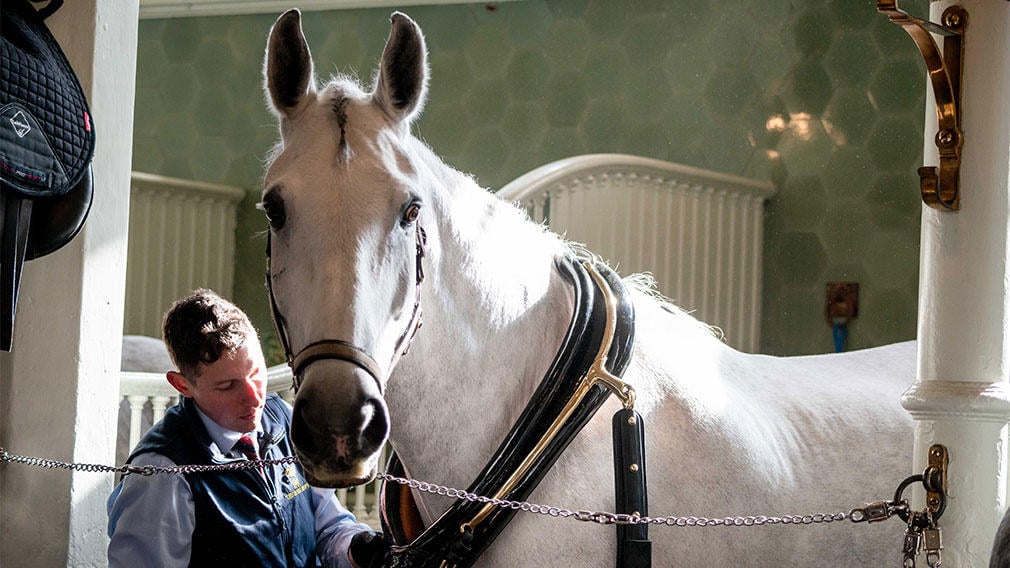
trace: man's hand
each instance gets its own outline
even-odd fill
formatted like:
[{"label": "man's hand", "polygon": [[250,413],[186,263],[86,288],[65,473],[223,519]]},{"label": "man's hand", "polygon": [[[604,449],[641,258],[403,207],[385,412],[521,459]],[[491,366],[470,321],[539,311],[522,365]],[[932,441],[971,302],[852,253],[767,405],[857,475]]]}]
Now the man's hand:
[{"label": "man's hand", "polygon": [[386,564],[386,558],[389,551],[389,543],[383,534],[370,531],[364,531],[354,535],[349,543],[348,554],[353,564],[359,568],[383,568]]}]

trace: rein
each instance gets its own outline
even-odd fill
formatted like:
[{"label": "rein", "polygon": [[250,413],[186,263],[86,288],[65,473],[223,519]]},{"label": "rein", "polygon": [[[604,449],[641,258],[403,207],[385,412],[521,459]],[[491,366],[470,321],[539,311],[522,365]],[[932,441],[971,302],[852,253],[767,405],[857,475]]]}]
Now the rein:
[{"label": "rein", "polygon": [[[271,309],[271,314],[278,337],[293,375],[293,390],[297,393],[301,380],[302,371],[311,363],[326,359],[340,360],[352,363],[370,375],[382,394],[384,374],[380,366],[368,352],[353,343],[338,339],[323,339],[312,342],[294,355],[285,325],[285,319],[280,311],[272,288],[271,267],[271,240],[268,232],[266,251],[266,283]],[[390,373],[401,357],[406,354],[417,331],[422,326],[421,293],[421,285],[424,279],[424,274],[422,260],[426,252],[427,237],[423,228],[418,222],[415,233],[416,256],[415,261],[415,298],[410,322],[398,341],[398,344],[388,368]]]},{"label": "rein", "polygon": [[[570,443],[611,394],[618,394],[626,407],[620,413],[633,412],[634,390],[619,379],[630,361],[634,337],[634,309],[626,289],[618,276],[604,264],[565,258],[557,262],[558,271],[572,284],[575,298],[573,316],[561,346],[547,373],[509,433],[467,491],[500,499],[522,501],[533,491]],[[430,566],[457,568],[471,566],[512,519],[517,511],[469,501],[458,501],[429,526],[418,534],[421,523],[409,489],[385,482],[380,502],[380,514],[384,531],[393,541],[391,567]],[[402,475],[403,468],[394,452],[386,472],[392,475]],[[636,468],[641,486],[640,494],[644,499],[644,460]],[[637,505],[636,514],[646,514],[643,500],[631,499]]]}]

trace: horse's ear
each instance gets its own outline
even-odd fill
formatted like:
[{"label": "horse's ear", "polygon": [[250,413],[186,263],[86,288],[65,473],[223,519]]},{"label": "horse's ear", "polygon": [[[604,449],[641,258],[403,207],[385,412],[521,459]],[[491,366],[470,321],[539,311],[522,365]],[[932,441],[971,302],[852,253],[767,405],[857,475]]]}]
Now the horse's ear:
[{"label": "horse's ear", "polygon": [[377,104],[398,121],[409,120],[420,111],[426,97],[428,73],[427,58],[425,41],[419,26],[403,13],[394,12],[391,17],[391,31],[383,52],[373,97]]},{"label": "horse's ear", "polygon": [[264,65],[264,76],[267,90],[274,111],[282,115],[288,115],[296,108],[307,93],[314,91],[313,76],[313,65],[310,52],[300,24],[300,11],[292,8],[280,16],[272,27],[268,42]]}]

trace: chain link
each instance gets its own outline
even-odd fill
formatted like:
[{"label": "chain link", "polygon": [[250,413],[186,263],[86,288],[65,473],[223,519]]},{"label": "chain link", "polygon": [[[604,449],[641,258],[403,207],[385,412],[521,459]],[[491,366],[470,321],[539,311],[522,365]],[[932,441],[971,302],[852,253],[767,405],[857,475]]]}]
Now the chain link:
[{"label": "chain link", "polygon": [[[419,491],[455,499],[494,505],[498,507],[554,517],[607,525],[633,525],[648,524],[681,527],[743,527],[769,525],[809,525],[846,520],[861,521],[853,511],[846,512],[772,516],[756,515],[714,518],[691,516],[677,516],[655,517],[584,510],[574,510],[522,501],[517,501],[487,497],[463,490],[412,479],[408,479],[380,472],[377,478],[409,487]],[[214,471],[243,470],[257,468],[261,465],[285,465],[299,462],[298,458],[293,456],[272,460],[243,460],[215,465],[136,466],[125,464],[119,467],[95,464],[73,463],[12,454],[0,446],[0,463],[16,463],[43,468],[89,472],[149,475],[198,473]]]},{"label": "chain link", "polygon": [[447,497],[485,504],[490,504],[503,508],[560,518],[568,518],[578,521],[609,525],[630,525],[649,524],[682,527],[734,527],[772,525],[807,525],[840,521],[854,518],[852,512],[841,512],[820,514],[769,516],[759,515],[713,518],[690,516],[677,516],[655,517],[584,510],[572,510],[528,502],[492,498],[461,490],[421,481],[399,477],[379,472],[376,477],[385,481],[397,483],[424,492]]},{"label": "chain link", "polygon": [[96,464],[74,463],[12,454],[0,446],[0,463],[9,462],[50,469],[61,469],[86,472],[136,474],[147,476],[158,474],[175,474],[198,473],[214,471],[241,470],[255,469],[263,465],[284,465],[298,462],[297,458],[292,456],[273,460],[240,460],[221,464],[207,465],[147,466],[137,466],[126,464],[119,466],[112,466]]}]

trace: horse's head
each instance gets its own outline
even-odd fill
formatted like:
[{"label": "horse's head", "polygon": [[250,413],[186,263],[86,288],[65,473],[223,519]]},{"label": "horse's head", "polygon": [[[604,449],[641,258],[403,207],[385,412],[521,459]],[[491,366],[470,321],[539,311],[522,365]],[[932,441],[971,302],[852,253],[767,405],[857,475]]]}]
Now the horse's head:
[{"label": "horse's head", "polygon": [[370,480],[390,429],[383,392],[390,372],[418,326],[425,196],[407,148],[411,120],[423,104],[427,78],[425,44],[419,27],[407,17],[396,12],[374,87],[367,93],[351,80],[337,79],[318,91],[314,82],[312,61],[296,9],[284,13],[272,28],[267,49],[264,74],[271,107],[279,119],[281,140],[266,173],[262,204],[270,225],[268,285],[279,335],[293,361],[297,394],[291,431],[297,454],[312,485],[342,487]]}]

